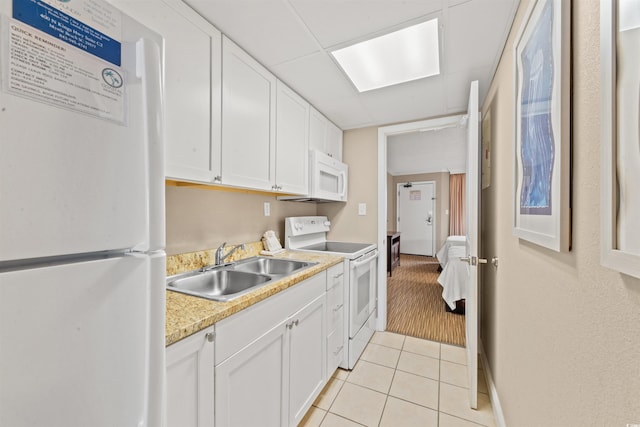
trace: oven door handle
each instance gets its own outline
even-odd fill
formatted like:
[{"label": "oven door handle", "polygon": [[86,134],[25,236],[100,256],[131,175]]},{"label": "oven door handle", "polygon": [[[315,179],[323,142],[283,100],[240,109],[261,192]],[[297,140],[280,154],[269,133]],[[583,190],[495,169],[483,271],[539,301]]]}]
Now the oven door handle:
[{"label": "oven door handle", "polygon": [[375,250],[371,252],[369,256],[363,255],[361,258],[363,259],[357,259],[352,262],[352,266],[356,268],[367,263],[378,256],[378,251],[376,248]]}]

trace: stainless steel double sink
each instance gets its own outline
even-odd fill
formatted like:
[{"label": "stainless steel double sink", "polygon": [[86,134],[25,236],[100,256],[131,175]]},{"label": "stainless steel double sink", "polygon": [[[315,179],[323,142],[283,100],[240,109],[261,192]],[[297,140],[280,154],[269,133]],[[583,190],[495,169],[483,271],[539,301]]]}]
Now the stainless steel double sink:
[{"label": "stainless steel double sink", "polygon": [[274,281],[317,264],[316,262],[311,262],[263,257],[253,257],[236,262],[175,275],[167,278],[166,289],[216,301],[229,301],[246,294],[262,286],[268,285]]}]

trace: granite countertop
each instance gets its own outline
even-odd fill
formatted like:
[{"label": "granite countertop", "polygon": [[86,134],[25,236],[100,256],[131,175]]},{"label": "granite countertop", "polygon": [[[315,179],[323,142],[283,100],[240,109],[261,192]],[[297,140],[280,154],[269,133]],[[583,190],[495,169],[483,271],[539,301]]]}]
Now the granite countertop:
[{"label": "granite countertop", "polygon": [[165,345],[168,346],[184,338],[208,327],[219,321],[294,285],[342,261],[342,257],[325,254],[318,254],[306,252],[287,251],[273,257],[280,258],[317,262],[319,263],[311,267],[278,280],[268,285],[260,287],[254,291],[228,302],[217,302],[172,291],[166,290],[166,310]]}]

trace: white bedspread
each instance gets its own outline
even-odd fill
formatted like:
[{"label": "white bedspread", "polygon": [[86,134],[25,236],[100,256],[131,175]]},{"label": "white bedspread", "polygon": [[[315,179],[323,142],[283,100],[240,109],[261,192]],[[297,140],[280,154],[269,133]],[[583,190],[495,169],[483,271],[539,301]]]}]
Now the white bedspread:
[{"label": "white bedspread", "polygon": [[465,246],[455,245],[448,248],[447,255],[448,260],[444,266],[442,272],[438,278],[438,282],[443,287],[442,298],[453,311],[456,307],[456,301],[462,299],[468,298],[468,283],[469,279],[468,264],[460,260],[460,257],[464,257],[466,250]]},{"label": "white bedspread", "polygon": [[447,264],[448,258],[448,253],[450,248],[454,246],[465,246],[466,242],[466,236],[458,236],[455,235],[447,237],[445,242],[441,248],[437,253],[436,256],[438,260],[443,267]]}]

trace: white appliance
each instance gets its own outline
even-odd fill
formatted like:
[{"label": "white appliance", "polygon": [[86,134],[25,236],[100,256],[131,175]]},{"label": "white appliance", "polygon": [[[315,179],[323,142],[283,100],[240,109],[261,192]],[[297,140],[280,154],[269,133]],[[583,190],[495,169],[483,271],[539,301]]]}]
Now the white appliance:
[{"label": "white appliance", "polygon": [[330,230],[331,223],[326,216],[310,216],[306,217],[289,217],[285,219],[285,248],[293,250],[332,254],[344,257],[345,285],[345,307],[348,307],[345,320],[345,358],[340,366],[346,369],[352,369],[375,331],[377,292],[377,260],[378,252],[376,244],[333,241],[328,241],[325,236]]},{"label": "white appliance", "polygon": [[162,96],[162,38],[100,0],[18,0],[0,2],[0,291],[0,426],[119,426],[154,427],[164,425],[165,243]]},{"label": "white appliance", "polygon": [[306,196],[283,196],[278,198],[281,200],[323,202],[341,201],[346,203],[347,199],[348,177],[348,165],[326,154],[312,148],[309,152],[309,194]]}]

